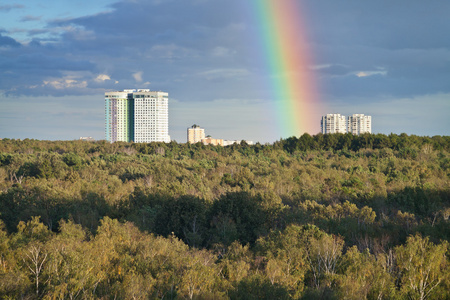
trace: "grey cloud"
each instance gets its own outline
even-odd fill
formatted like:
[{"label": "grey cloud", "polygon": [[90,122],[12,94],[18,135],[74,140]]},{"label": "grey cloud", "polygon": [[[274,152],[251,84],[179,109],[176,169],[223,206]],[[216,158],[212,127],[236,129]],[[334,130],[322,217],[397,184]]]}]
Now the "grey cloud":
[{"label": "grey cloud", "polygon": [[21,18],[22,23],[23,22],[36,21],[40,21],[42,17],[43,16],[36,16],[28,15]]},{"label": "grey cloud", "polygon": [[318,68],[317,73],[321,75],[339,76],[343,76],[347,75],[351,72],[351,68],[348,67],[348,66],[337,64],[339,65],[330,65]]},{"label": "grey cloud", "polygon": [[372,76],[361,78],[354,76],[335,77],[344,74],[345,70],[338,74],[331,68],[318,70],[323,93],[335,97],[359,97],[360,101],[369,96],[383,96],[387,95],[408,96],[450,91],[450,40],[446,36],[450,29],[448,18],[450,3],[446,1],[421,2],[417,1],[382,1],[370,2],[352,1],[339,2],[327,0],[319,2],[307,2],[308,12],[316,17],[308,19],[309,27],[309,39],[313,42],[316,53],[317,64],[345,65],[349,70],[349,74],[380,68],[387,73],[383,76]]},{"label": "grey cloud", "polygon": [[222,38],[215,35],[225,26],[233,21],[233,6],[224,1],[206,2],[201,5],[194,5],[187,1],[181,1],[165,2],[158,4],[137,1],[132,3],[128,2],[120,2],[114,5],[115,11],[95,16],[90,16],[67,21],[52,23],[56,26],[64,26],[75,24],[89,30],[94,30],[101,42],[118,42],[117,47],[125,47],[121,42],[132,43],[136,48],[161,44],[168,44],[176,42],[179,47],[184,47],[201,49],[200,46],[216,46],[216,42]]},{"label": "grey cloud", "polygon": [[[224,97],[233,95],[237,89],[249,97],[257,97],[268,92],[268,87],[257,85],[269,76],[261,65],[265,62],[254,53],[262,53],[253,42],[250,27],[255,26],[242,11],[242,2],[233,0],[199,1],[138,1],[122,1],[112,5],[112,11],[85,17],[52,21],[43,29],[29,31],[30,36],[34,36],[33,42],[15,52],[1,53],[0,65],[16,76],[15,86],[33,86],[49,78],[62,78],[67,71],[85,72],[79,80],[88,82],[86,87],[66,91],[74,94],[97,93],[100,87],[113,88],[139,87],[132,77],[133,72],[143,71],[142,82],[151,82],[151,88],[169,90],[181,99],[191,92],[207,102],[219,94]],[[330,65],[316,70],[323,95],[349,96],[384,95],[408,95],[429,93],[435,91],[447,92],[450,72],[448,39],[441,38],[450,29],[445,12],[450,5],[441,1],[426,4],[401,0],[394,3],[383,0],[370,3],[352,0],[344,2],[324,1],[302,1],[309,27],[306,29],[315,59],[313,65]],[[100,73],[107,73],[112,80],[99,83],[92,80]],[[372,76],[362,77],[354,76],[360,72],[369,72]],[[30,93],[44,93],[44,88],[38,91],[35,87]],[[245,70],[237,73],[227,72],[223,70]],[[205,70],[222,70],[215,73],[205,73]],[[27,70],[26,74],[18,75],[22,70]],[[48,93],[61,93],[51,89]],[[2,90],[7,84],[0,83]]]},{"label": "grey cloud", "polygon": [[18,4],[14,4],[12,5],[0,5],[0,11],[8,12],[13,9],[21,9],[25,7],[26,6]]},{"label": "grey cloud", "polygon": [[3,36],[0,32],[0,47],[19,47],[22,45],[14,39],[10,37],[6,36]]},{"label": "grey cloud", "polygon": [[90,69],[94,66],[90,62],[83,60],[70,60],[64,57],[47,55],[44,53],[25,53],[13,59],[11,59],[0,61],[0,65],[3,70],[7,69],[30,70],[44,71],[46,70],[69,71],[80,71]]},{"label": "grey cloud", "polygon": [[[346,66],[345,68],[338,68],[338,72],[331,72],[331,67],[318,70],[322,86],[327,94],[334,94],[341,97],[345,95],[351,96],[376,95],[387,95],[408,96],[433,93],[434,92],[450,92],[450,58],[450,49],[385,49],[365,47],[353,47],[349,46],[335,48],[335,53],[324,56],[329,59],[334,56],[331,60]],[[376,71],[382,70],[378,76],[372,76],[361,78],[351,75],[363,71]],[[335,75],[346,75],[339,78]]]},{"label": "grey cloud", "polygon": [[[450,9],[450,1],[430,1],[426,2],[402,0],[396,1],[383,0],[370,2],[353,0],[342,2],[330,0],[305,2],[308,12],[306,17],[308,22],[309,39],[319,44],[338,45],[363,45],[391,49],[414,48],[430,48],[449,47],[450,41],[447,36],[450,25],[448,21],[448,13]],[[314,18],[307,18],[313,14]]]},{"label": "grey cloud", "polygon": [[[101,83],[111,88],[124,88],[126,84],[133,88],[137,84],[130,74],[138,70],[144,70],[143,82],[152,81],[152,87],[159,89],[182,90],[184,84],[204,85],[201,70],[210,69],[242,69],[239,56],[239,33],[242,29],[239,24],[241,21],[236,14],[236,6],[228,1],[196,2],[174,1],[149,2],[145,1],[121,2],[115,4],[110,12],[80,18],[51,21],[45,29],[35,29],[28,32],[29,36],[37,36],[22,51],[8,54],[8,60],[0,60],[0,65],[13,73],[9,84],[0,84],[0,89],[6,90],[14,77],[14,86],[21,87],[9,91],[14,94],[18,90],[25,91],[29,86],[34,87],[26,93],[35,94],[58,94],[63,91],[42,88],[38,85],[43,81],[62,77],[67,70],[86,71],[90,74],[79,80],[87,80],[86,88],[66,89],[65,93],[90,93],[97,93],[98,82],[92,82],[92,75],[107,71],[115,81]],[[209,91],[204,99],[210,98],[219,91],[213,89],[229,90],[234,76],[229,73],[220,83],[218,79],[211,86],[203,87],[204,92]],[[120,87],[116,86],[115,80],[120,81]],[[19,75],[21,69],[28,71]],[[59,32],[59,39],[54,35]]]},{"label": "grey cloud", "polygon": [[[100,69],[108,70],[112,77],[124,84],[137,84],[129,79],[130,70],[145,68],[143,82],[150,81],[154,85],[163,88],[177,89],[180,84],[200,80],[202,76],[200,71],[205,69],[242,68],[237,58],[239,53],[236,49],[240,46],[238,33],[241,29],[237,24],[242,21],[234,17],[236,7],[225,1],[207,2],[196,5],[183,1],[164,2],[159,3],[137,2],[118,3],[114,6],[115,10],[109,13],[69,20],[55,21],[48,25],[63,28],[67,26],[75,26],[83,30],[93,32],[95,39],[76,40],[70,31],[62,35],[64,45],[74,53],[88,53]],[[223,50],[218,56],[218,49],[227,49],[226,54]],[[231,80],[232,75],[226,77]],[[210,88],[212,94],[214,88]],[[227,83],[223,82],[224,88]]]},{"label": "grey cloud", "polygon": [[[67,57],[64,52],[60,52],[58,48],[54,48],[51,46],[44,46],[37,42],[34,42],[16,49],[4,50],[0,50],[0,69],[3,75],[0,84],[0,90],[9,95],[32,95],[36,96],[41,95],[60,95],[74,93],[84,93],[87,91],[80,91],[76,89],[59,90],[49,89],[45,86],[44,81],[53,81],[70,76],[71,73],[89,72],[95,68],[94,64],[86,60]],[[85,81],[81,77],[80,82]]]}]

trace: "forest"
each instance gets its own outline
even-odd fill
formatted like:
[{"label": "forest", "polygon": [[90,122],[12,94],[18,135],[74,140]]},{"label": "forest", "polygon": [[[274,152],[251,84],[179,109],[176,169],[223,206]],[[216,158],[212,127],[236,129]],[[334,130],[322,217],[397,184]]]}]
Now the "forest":
[{"label": "forest", "polygon": [[0,139],[0,298],[5,299],[450,299],[450,136],[425,137],[405,134],[365,134],[358,136],[348,134],[304,135],[266,144],[247,145],[244,141],[227,147],[181,143],[109,143],[105,141],[53,141]]}]

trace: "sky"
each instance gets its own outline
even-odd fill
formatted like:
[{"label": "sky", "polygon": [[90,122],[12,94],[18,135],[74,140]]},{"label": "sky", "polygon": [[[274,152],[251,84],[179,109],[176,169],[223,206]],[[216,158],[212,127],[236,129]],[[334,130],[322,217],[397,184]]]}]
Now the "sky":
[{"label": "sky", "polygon": [[[268,79],[286,74],[275,74],[264,66],[264,57],[256,33],[261,27],[250,7],[241,0],[63,0],[55,1],[33,0],[0,1],[0,138],[55,140],[71,140],[89,136],[99,140],[104,139],[104,92],[134,88],[145,88],[169,93],[169,133],[172,139],[182,143],[186,142],[186,129],[194,124],[200,125],[208,135],[218,138],[269,143],[285,138],[273,111],[277,101],[271,97]],[[380,0],[376,1],[296,0],[304,28],[297,29],[310,53],[310,60],[302,68],[316,83],[316,109],[312,118],[318,121],[308,133],[313,135],[320,131],[320,117],[328,113],[352,114],[361,113],[372,116],[372,133],[402,133],[429,136],[450,134],[450,0]]]}]

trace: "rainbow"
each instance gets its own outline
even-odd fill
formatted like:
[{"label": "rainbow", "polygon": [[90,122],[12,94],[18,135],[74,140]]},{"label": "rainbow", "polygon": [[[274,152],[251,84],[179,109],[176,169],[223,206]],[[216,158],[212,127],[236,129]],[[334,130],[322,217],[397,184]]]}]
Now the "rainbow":
[{"label": "rainbow", "polygon": [[271,98],[280,132],[283,138],[293,136],[299,136],[304,133],[316,134],[318,130],[319,118],[316,111],[318,105],[316,94],[316,86],[312,70],[309,67],[312,61],[305,39],[306,32],[303,22],[302,11],[298,0],[249,0],[251,12],[250,12],[256,25],[256,36],[260,46],[263,64],[269,74],[267,83],[270,89]]}]

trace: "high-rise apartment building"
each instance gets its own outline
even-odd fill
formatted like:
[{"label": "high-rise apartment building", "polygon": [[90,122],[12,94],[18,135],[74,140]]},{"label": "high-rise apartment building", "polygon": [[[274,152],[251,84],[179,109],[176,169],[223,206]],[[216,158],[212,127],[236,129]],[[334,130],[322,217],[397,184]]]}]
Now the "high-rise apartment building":
[{"label": "high-rise apartment building", "polygon": [[338,133],[346,133],[347,129],[346,119],[345,116],[341,116],[340,114],[326,114],[328,115],[322,117],[321,124],[321,131],[323,134]]},{"label": "high-rise apartment building", "polygon": [[139,143],[158,142],[170,142],[170,137],[168,133],[168,93],[162,92],[157,92],[146,90],[139,90],[133,94],[134,102],[134,141]]},{"label": "high-rise apartment building", "polygon": [[152,91],[145,89],[134,90],[129,90],[110,92],[105,92],[105,130],[106,140],[112,142],[116,141],[145,143],[154,142],[170,142],[170,137],[168,133],[168,93]]},{"label": "high-rise apartment building", "polygon": [[195,124],[193,126],[187,129],[187,141],[190,143],[197,143],[202,141],[202,139],[205,139],[205,130],[199,126]]},{"label": "high-rise apartment building", "polygon": [[363,114],[352,114],[354,115],[348,117],[348,132],[353,134],[355,135],[359,135],[365,133],[371,133],[371,116],[366,116]]}]

